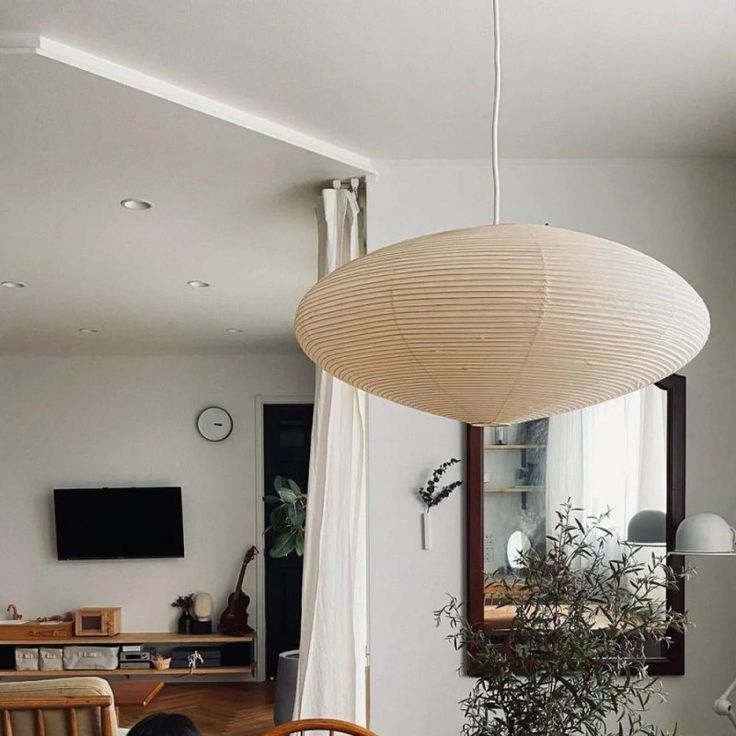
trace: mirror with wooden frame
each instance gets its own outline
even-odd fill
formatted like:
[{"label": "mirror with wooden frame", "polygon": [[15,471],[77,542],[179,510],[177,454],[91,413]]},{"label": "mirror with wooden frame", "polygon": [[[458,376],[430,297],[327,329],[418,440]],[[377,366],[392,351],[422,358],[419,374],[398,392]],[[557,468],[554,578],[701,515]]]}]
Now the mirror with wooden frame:
[{"label": "mirror with wooden frame", "polygon": [[[612,529],[619,540],[641,545],[643,554],[661,554],[674,548],[676,528],[685,515],[685,412],[686,384],[684,376],[673,375],[651,386],[613,400],[562,415],[503,427],[478,427],[467,425],[467,525],[468,615],[470,623],[500,641],[514,619],[514,607],[495,604],[493,586],[485,584],[487,575],[496,571],[513,575],[519,551],[535,547],[543,550],[561,504],[568,499],[587,514],[597,515],[610,510],[604,525]],[[684,635],[672,631],[670,646],[652,645],[648,654],[649,672],[654,675],[684,675]],[[684,612],[684,581],[677,591],[667,591],[667,605],[675,611]],[[682,569],[682,558],[673,556],[667,561],[677,573]]]}]

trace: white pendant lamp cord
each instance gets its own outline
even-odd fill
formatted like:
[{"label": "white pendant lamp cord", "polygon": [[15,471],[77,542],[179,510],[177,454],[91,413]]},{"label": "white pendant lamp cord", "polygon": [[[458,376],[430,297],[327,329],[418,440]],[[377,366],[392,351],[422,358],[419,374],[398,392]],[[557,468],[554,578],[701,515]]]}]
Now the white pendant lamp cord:
[{"label": "white pendant lamp cord", "polygon": [[493,0],[494,63],[494,90],[492,114],[492,169],[494,196],[493,201],[493,224],[499,224],[500,218],[500,188],[498,142],[498,130],[501,84],[500,28],[499,0]]}]

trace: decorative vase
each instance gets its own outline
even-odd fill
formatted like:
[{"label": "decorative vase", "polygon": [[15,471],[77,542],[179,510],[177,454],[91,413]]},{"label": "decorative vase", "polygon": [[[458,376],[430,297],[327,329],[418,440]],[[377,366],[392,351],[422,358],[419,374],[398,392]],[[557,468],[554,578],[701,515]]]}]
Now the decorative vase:
[{"label": "decorative vase", "polygon": [[493,427],[493,444],[498,445],[509,445],[509,429],[508,425],[501,425]]},{"label": "decorative vase", "polygon": [[299,650],[292,650],[279,653],[278,660],[274,709],[274,725],[280,725],[293,720],[297,682],[299,658]]},{"label": "decorative vase", "polygon": [[178,634],[191,634],[193,626],[194,620],[189,610],[190,609],[184,609],[178,621]]},{"label": "decorative vase", "polygon": [[422,546],[423,550],[431,550],[431,534],[430,513],[428,508],[422,514]]}]

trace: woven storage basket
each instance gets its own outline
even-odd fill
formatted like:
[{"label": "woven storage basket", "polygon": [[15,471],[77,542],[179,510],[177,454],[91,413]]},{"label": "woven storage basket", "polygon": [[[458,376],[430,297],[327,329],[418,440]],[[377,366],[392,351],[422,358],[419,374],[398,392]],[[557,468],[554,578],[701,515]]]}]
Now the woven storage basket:
[{"label": "woven storage basket", "polygon": [[23,671],[35,671],[39,670],[39,649],[37,648],[15,647],[15,660],[16,670]]},{"label": "woven storage basket", "polygon": [[118,659],[119,647],[91,646],[66,646],[63,651],[63,667],[67,670],[114,670],[118,668],[119,663]]},{"label": "woven storage basket", "polygon": [[50,671],[63,670],[63,648],[55,648],[41,647],[39,651],[39,661],[41,670]]}]

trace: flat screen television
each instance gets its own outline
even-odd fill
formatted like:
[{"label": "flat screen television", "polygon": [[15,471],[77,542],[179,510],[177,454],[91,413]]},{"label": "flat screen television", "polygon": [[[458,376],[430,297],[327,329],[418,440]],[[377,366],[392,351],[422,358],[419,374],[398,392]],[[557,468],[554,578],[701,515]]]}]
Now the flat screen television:
[{"label": "flat screen television", "polygon": [[173,558],[184,556],[181,487],[146,487],[142,488],[67,488],[54,490],[54,501],[57,553],[58,560]]}]

